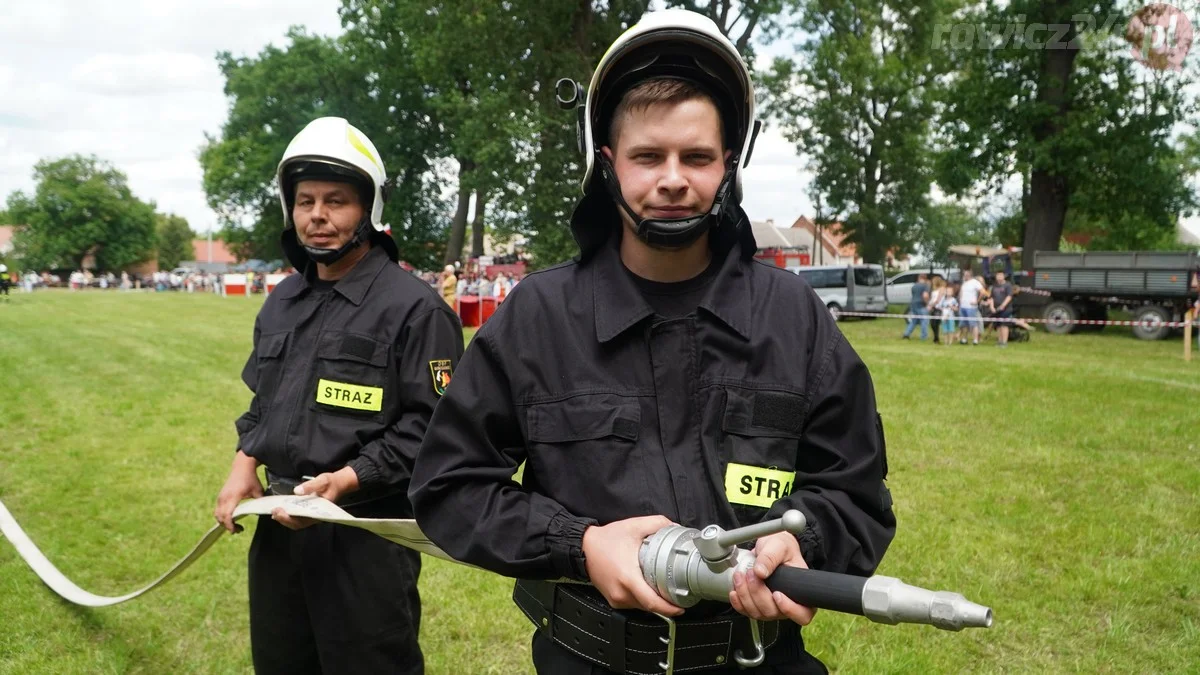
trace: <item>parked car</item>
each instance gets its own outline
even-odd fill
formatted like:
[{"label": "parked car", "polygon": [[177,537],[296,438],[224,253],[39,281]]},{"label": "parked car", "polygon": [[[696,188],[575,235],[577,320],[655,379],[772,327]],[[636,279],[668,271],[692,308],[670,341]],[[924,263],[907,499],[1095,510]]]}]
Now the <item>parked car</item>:
[{"label": "parked car", "polygon": [[882,313],[886,312],[885,281],[882,266],[877,264],[862,264],[858,265],[846,265],[803,267],[788,267],[787,269],[807,280],[817,293],[836,320],[843,311]]},{"label": "parked car", "polygon": [[960,280],[961,272],[954,268],[924,268],[911,270],[893,276],[887,283],[886,295],[888,304],[909,306],[911,300],[912,286],[916,283],[919,275],[923,273],[930,275],[930,280],[934,276],[939,276],[949,281],[956,282]]}]

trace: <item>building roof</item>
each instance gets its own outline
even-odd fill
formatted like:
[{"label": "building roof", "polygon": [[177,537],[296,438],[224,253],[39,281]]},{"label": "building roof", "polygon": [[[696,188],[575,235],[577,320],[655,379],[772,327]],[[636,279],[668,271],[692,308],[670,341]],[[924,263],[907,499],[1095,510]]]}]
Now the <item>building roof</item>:
[{"label": "building roof", "polygon": [[772,248],[809,250],[808,238],[801,233],[790,228],[784,228],[776,227],[773,220],[765,221],[751,221],[751,227],[757,246],[760,250]]},{"label": "building roof", "polygon": [[12,250],[13,246],[12,242],[17,226],[13,225],[0,225],[0,253],[6,253]]},{"label": "building roof", "polygon": [[[836,222],[821,228],[821,239],[826,252],[832,255],[853,259],[857,258],[857,249],[854,243],[845,243],[846,235],[841,231],[842,223]],[[804,216],[800,216],[793,224],[792,228],[804,229],[811,233],[815,241],[817,227],[813,221]]]},{"label": "building roof", "polygon": [[238,262],[236,256],[231,253],[224,242],[214,238],[211,242],[211,260],[209,256],[209,239],[194,239],[192,243],[193,244],[194,260],[198,262],[205,263],[211,262],[232,264]]}]

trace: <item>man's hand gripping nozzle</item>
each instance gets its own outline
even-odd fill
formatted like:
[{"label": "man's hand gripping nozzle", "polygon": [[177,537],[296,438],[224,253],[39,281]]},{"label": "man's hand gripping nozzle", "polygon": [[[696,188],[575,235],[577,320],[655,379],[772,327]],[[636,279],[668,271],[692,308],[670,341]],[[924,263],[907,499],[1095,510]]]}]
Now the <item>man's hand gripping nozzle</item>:
[{"label": "man's hand gripping nozzle", "polygon": [[[755,555],[737,545],[783,531],[798,535],[806,526],[805,516],[797,510],[789,510],[778,519],[728,531],[712,524],[700,530],[674,525],[663,528],[644,541],[639,556],[644,578],[664,598],[681,607],[690,607],[705,599],[726,602],[733,587],[733,573],[739,570],[749,575],[755,563]],[[991,609],[968,600],[960,594],[946,591],[933,591],[909,585],[896,578],[884,576],[863,577],[792,567],[780,567],[765,583],[771,590],[780,591],[796,602],[810,607],[861,615],[880,623],[906,623],[929,624],[941,629],[956,631],[969,627],[991,627],[993,620]]]}]

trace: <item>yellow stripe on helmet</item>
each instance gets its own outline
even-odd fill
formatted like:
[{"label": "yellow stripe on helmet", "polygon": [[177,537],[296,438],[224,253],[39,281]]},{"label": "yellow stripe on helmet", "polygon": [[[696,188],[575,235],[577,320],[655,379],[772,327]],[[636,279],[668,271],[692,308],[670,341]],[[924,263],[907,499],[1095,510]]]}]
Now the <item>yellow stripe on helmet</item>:
[{"label": "yellow stripe on helmet", "polygon": [[353,128],[348,126],[347,129],[347,137],[350,144],[361,153],[378,168],[382,171],[382,167],[379,161],[365,144],[360,136]]}]

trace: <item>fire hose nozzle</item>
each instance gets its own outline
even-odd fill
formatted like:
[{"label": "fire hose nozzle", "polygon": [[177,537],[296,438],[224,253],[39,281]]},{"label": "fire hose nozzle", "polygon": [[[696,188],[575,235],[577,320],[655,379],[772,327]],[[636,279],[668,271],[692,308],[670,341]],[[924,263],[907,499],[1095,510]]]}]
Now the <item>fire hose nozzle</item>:
[{"label": "fire hose nozzle", "polygon": [[873,576],[866,581],[862,594],[863,615],[874,621],[887,624],[908,623],[928,624],[945,630],[958,631],[968,627],[991,628],[993,621],[992,609],[967,600],[962,594],[946,591],[933,591],[909,585],[896,578],[884,576]]}]

